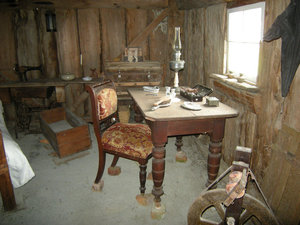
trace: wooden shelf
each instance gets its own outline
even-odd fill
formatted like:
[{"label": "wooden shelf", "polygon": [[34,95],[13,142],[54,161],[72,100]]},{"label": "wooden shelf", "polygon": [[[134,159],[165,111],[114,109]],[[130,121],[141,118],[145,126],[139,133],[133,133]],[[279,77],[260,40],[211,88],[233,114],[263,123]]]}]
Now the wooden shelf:
[{"label": "wooden shelf", "polygon": [[67,81],[62,80],[58,78],[54,79],[42,79],[32,80],[25,82],[19,82],[21,81],[14,82],[10,82],[0,83],[0,88],[9,88],[28,87],[39,87],[58,86],[65,86],[69,84],[84,84],[102,82],[103,80],[103,78],[94,78],[90,81],[85,81],[80,78],[77,78],[73,80]]}]

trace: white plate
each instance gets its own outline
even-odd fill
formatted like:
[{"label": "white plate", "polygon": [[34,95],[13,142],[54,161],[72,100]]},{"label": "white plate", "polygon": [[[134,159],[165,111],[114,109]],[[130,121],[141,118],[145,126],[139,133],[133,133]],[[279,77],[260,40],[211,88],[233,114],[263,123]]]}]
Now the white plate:
[{"label": "white plate", "polygon": [[150,86],[143,86],[143,90],[146,92],[158,93],[159,91],[159,87],[157,86],[152,87]]},{"label": "white plate", "polygon": [[197,110],[195,111],[201,110],[201,106],[197,103],[193,102],[184,102],[181,106],[181,107],[191,110]]},{"label": "white plate", "polygon": [[82,80],[87,81],[91,81],[92,79],[92,77],[83,77]]}]

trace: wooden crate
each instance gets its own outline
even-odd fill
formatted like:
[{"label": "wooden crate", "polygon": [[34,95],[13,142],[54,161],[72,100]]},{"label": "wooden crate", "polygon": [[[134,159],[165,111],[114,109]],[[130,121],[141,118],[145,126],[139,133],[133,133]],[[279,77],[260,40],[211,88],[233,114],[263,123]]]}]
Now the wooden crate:
[{"label": "wooden crate", "polygon": [[130,62],[119,62],[105,61],[104,66],[105,77],[111,80],[115,83],[117,90],[118,97],[119,101],[130,100],[132,99],[128,94],[127,89],[131,87],[154,86],[159,86],[161,82],[163,70],[161,63],[157,61]]},{"label": "wooden crate", "polygon": [[46,110],[40,113],[40,119],[41,129],[43,133],[59,156],[61,158],[80,151],[85,150],[89,148],[91,144],[90,135],[87,123],[82,119],[77,116],[69,110],[65,108],[56,108],[54,109]]}]

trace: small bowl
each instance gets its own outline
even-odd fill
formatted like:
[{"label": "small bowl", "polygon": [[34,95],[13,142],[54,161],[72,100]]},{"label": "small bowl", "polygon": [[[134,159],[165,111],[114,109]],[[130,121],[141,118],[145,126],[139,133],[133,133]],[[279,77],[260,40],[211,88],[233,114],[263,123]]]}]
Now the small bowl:
[{"label": "small bowl", "polygon": [[75,75],[74,74],[66,73],[67,74],[62,74],[61,77],[62,80],[69,81],[75,79]]},{"label": "small bowl", "polygon": [[243,83],[244,82],[244,78],[238,77],[236,78],[238,83]]}]

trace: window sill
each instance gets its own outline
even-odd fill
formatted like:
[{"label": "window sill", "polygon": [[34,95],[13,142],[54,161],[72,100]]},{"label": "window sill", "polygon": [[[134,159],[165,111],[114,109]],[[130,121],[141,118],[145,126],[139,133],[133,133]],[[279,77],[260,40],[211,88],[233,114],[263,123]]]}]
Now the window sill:
[{"label": "window sill", "polygon": [[259,88],[257,86],[248,84],[249,83],[241,82],[243,83],[238,82],[235,78],[229,78],[225,75],[215,74],[211,74],[210,77],[211,78],[229,86],[236,89],[241,90],[252,93],[257,93],[259,92]]},{"label": "window sill", "polygon": [[228,97],[233,100],[240,103],[246,107],[251,111],[255,113],[257,113],[260,109],[260,100],[259,89],[257,86],[248,84],[249,83],[242,82],[244,83],[240,83],[235,79],[229,79],[226,75],[212,74],[211,73],[210,77],[213,81],[214,90],[221,94]]}]

